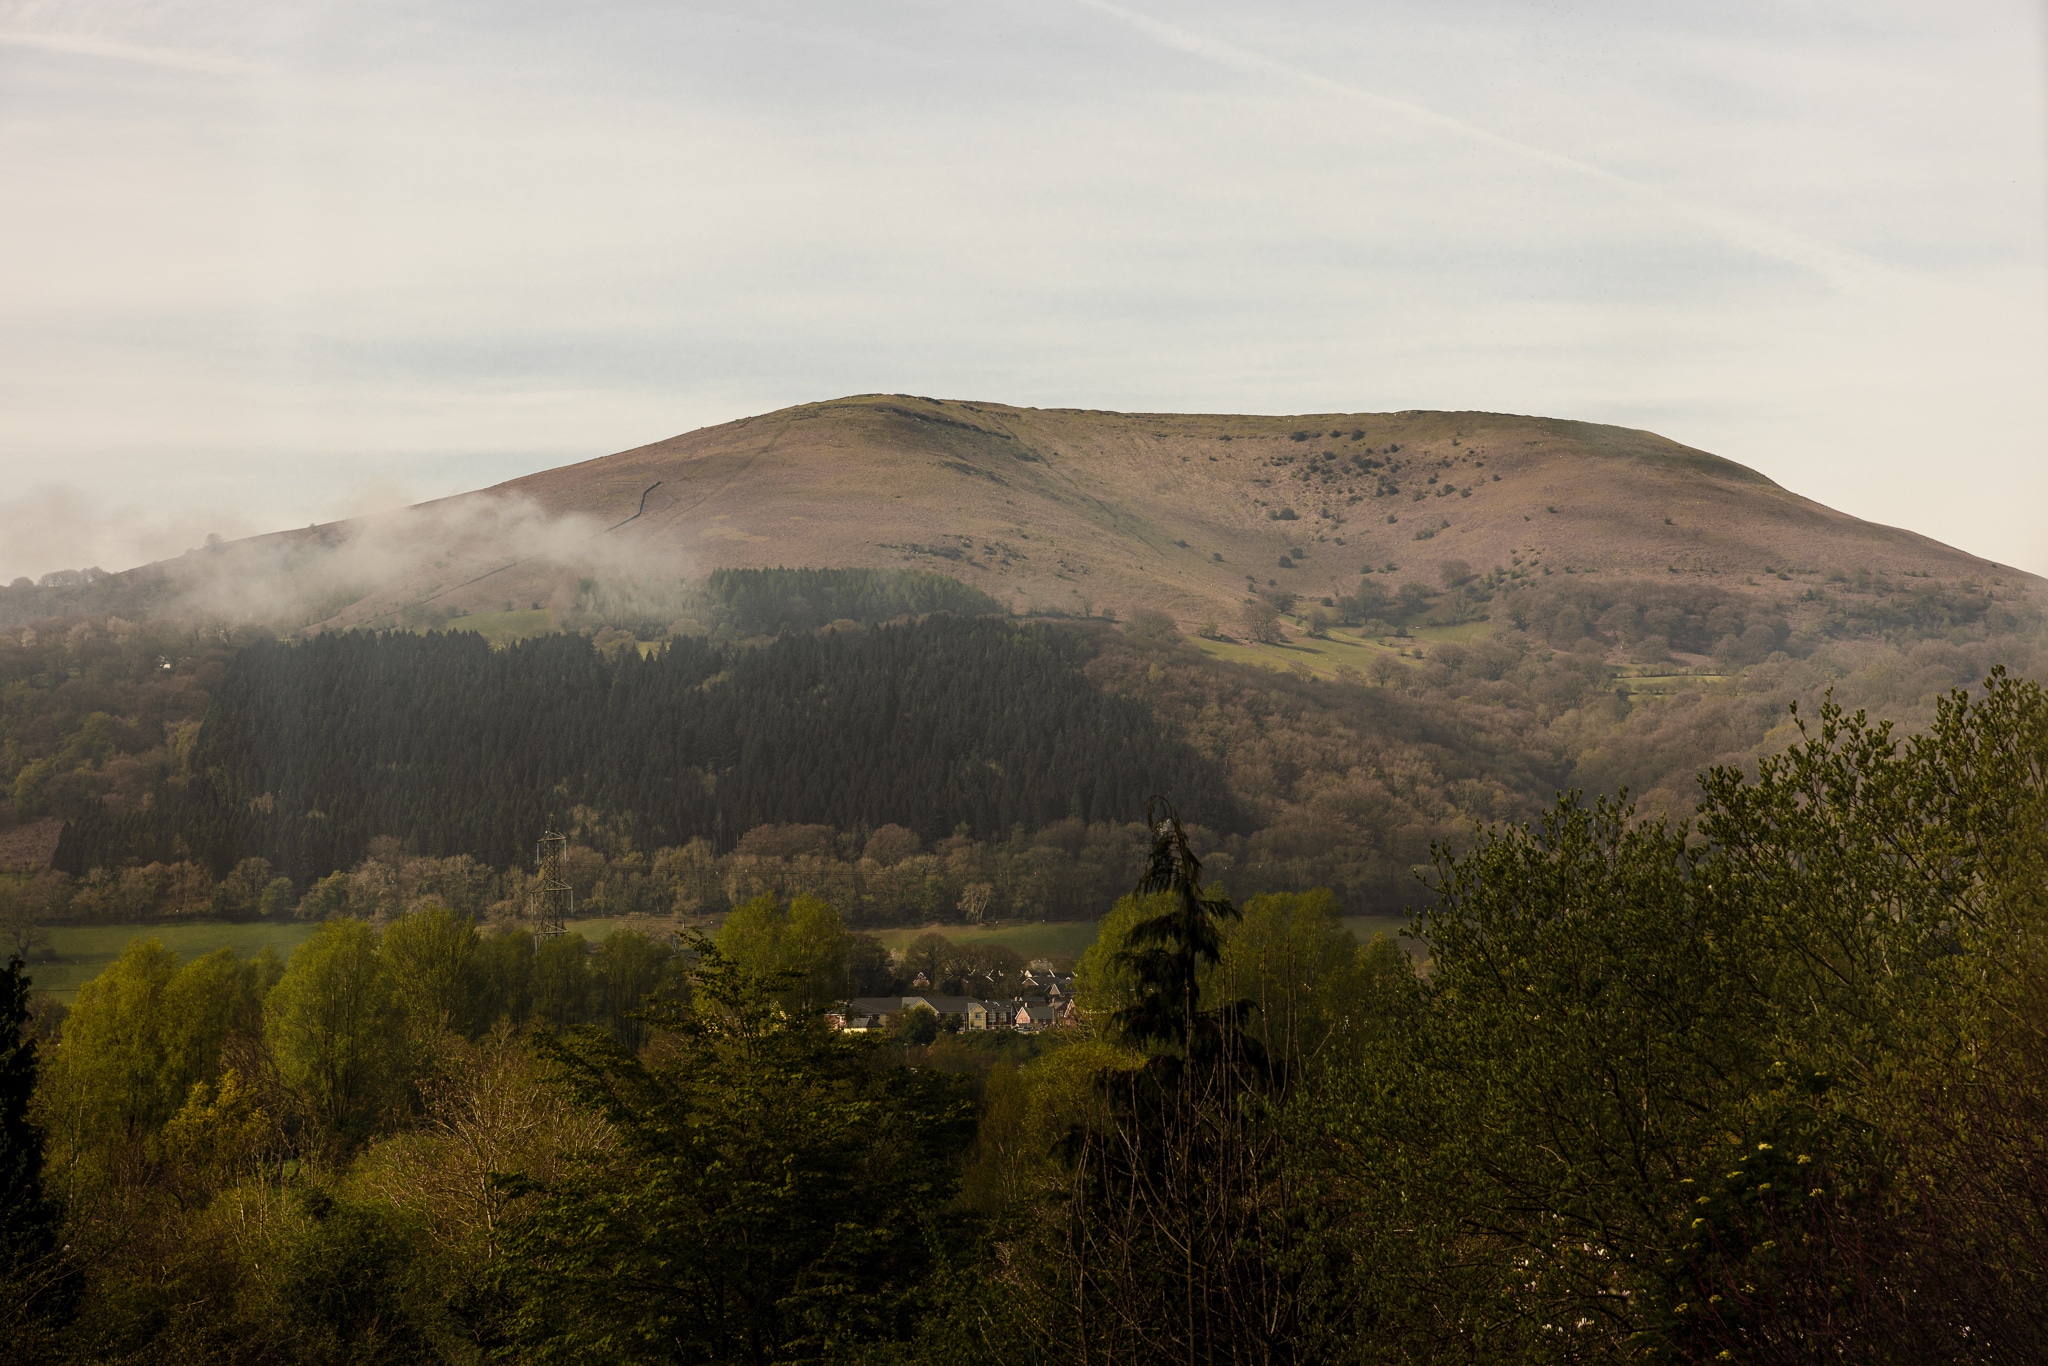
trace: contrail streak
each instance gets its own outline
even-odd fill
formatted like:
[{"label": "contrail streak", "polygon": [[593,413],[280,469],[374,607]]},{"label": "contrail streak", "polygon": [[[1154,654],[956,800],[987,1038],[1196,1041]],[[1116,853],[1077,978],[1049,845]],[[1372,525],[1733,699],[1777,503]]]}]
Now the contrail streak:
[{"label": "contrail streak", "polygon": [[146,47],[78,35],[28,33],[15,31],[0,31],[0,45],[44,50],[69,55],[115,60],[210,74],[250,74],[263,70],[259,65],[215,54],[184,49]]},{"label": "contrail streak", "polygon": [[1077,0],[1081,4],[1112,17],[1165,46],[1235,70],[1283,79],[1444,132],[1468,143],[1508,153],[1523,160],[1606,186],[1703,228],[1747,250],[1813,271],[1845,291],[1878,284],[1906,282],[1911,277],[1882,260],[1792,231],[1693,202],[1580,159],[1521,141],[1417,103],[1355,86],[1269,56],[1226,43],[1103,0]]}]

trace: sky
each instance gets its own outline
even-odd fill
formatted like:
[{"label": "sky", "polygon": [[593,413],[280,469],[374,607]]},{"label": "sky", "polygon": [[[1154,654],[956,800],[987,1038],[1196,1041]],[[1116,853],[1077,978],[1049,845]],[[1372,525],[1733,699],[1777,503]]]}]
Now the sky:
[{"label": "sky", "polygon": [[1818,501],[2048,575],[2048,9],[2037,0],[1359,1],[1031,0],[294,3],[290,0],[0,0],[0,580],[93,564],[117,570],[202,543],[441,496],[793,403],[881,390],[1062,408],[1279,413],[1448,408],[1543,414],[1641,427],[1739,461]]}]

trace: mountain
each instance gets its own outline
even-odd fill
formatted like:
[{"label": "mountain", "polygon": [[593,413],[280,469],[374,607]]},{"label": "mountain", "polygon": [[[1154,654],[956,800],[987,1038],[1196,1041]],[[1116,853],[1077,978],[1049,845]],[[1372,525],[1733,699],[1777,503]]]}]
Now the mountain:
[{"label": "mountain", "polygon": [[1865,576],[2038,585],[2041,581],[1908,531],[1864,522],[1787,491],[1752,469],[1647,432],[1575,421],[1473,412],[1231,416],[1110,413],[880,395],[801,405],[529,476],[398,514],[255,537],[111,577],[103,590],[295,626],[349,627],[557,605],[593,581],[624,580],[641,596],[720,567],[927,567],[959,577],[1017,613],[1068,615],[1160,609],[1185,628],[1233,618],[1249,584],[1313,598],[1350,593],[1364,570],[1436,587],[1446,565],[1706,584],[1771,597],[1778,580]]},{"label": "mountain", "polygon": [[1646,812],[1689,810],[1700,770],[1784,748],[1823,698],[1920,727],[1947,690],[1980,684],[1995,668],[2048,675],[2042,582],[1905,531],[1866,524],[1790,493],[1750,469],[1644,432],[1470,412],[1265,418],[1124,415],[873,396],[791,408],[389,515],[220,544],[140,570],[0,590],[0,713],[0,828],[68,821],[53,859],[111,916],[136,869],[160,871],[155,905],[197,906],[251,857],[288,870],[298,893],[392,839],[413,856],[505,864],[541,824],[563,819],[617,865],[617,896],[682,897],[647,881],[663,849],[709,848],[697,882],[740,888],[756,847],[804,844],[777,878],[848,877],[873,830],[902,829],[947,870],[875,916],[926,915],[986,883],[1003,915],[1083,914],[1130,885],[1121,861],[1141,789],[1182,799],[1239,891],[1333,887],[1349,907],[1389,912],[1410,903],[1433,843],[1459,847],[1477,823],[1533,818],[1560,789],[1630,794]]},{"label": "mountain", "polygon": [[[1646,432],[1572,421],[1478,413],[1323,414],[1289,417],[1128,414],[871,396],[799,406],[522,478],[472,496],[526,499],[552,516],[583,516],[647,560],[698,572],[718,567],[913,565],[946,570],[1020,612],[1161,609],[1186,626],[1233,612],[1249,578],[1309,597],[1348,593],[1366,568],[1436,583],[1444,561],[1608,574],[1703,577],[1734,584],[1783,570],[1971,578],[2009,571],[1912,532],[1866,523],[1791,493],[1751,469]],[[418,594],[473,612],[546,596],[551,572],[536,563],[461,582],[471,562],[444,576],[417,569],[335,614],[335,626],[385,616]]]}]

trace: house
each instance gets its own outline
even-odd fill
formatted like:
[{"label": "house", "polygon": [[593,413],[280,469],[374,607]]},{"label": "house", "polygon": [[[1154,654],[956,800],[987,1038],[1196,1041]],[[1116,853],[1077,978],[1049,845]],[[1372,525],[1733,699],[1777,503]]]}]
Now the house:
[{"label": "house", "polygon": [[990,1028],[990,1006],[978,998],[931,995],[904,997],[902,1009],[910,1009],[920,1004],[932,1010],[943,1021],[955,1017],[960,1018],[962,1029],[983,1030]]},{"label": "house", "polygon": [[1065,1002],[1040,1004],[1023,1001],[1017,1002],[1012,1026],[1021,1032],[1038,1032],[1065,1024],[1075,1018],[1077,1013],[1070,1000]]},{"label": "house", "polygon": [[895,996],[854,998],[837,1005],[826,1012],[825,1019],[829,1028],[857,1033],[882,1030],[906,1008],[903,998]]}]

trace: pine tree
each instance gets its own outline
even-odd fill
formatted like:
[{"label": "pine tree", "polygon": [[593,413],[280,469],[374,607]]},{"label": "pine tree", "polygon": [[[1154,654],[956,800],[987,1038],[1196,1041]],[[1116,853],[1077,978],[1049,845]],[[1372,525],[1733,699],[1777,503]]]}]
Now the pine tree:
[{"label": "pine tree", "polygon": [[1149,1055],[1144,1067],[1102,1074],[1108,1119],[1077,1134],[1074,1147],[1076,1183],[1043,1251],[1056,1274],[1040,1287],[1039,1335],[1055,1350],[1087,1359],[1221,1363],[1290,1361],[1296,1349],[1297,1289],[1287,1265],[1286,1191],[1274,1174],[1278,1135],[1269,1106],[1273,1087],[1263,1052],[1242,1030],[1248,1002],[1202,1003],[1202,976],[1220,959],[1225,925],[1239,917],[1232,901],[1202,888],[1201,870],[1173,805],[1155,796],[1146,807],[1154,838],[1146,872],[1136,888],[1137,903],[1155,909],[1129,928],[1126,946],[1114,960],[1131,981],[1132,1001],[1112,1018],[1120,1039]]},{"label": "pine tree", "polygon": [[13,957],[0,977],[0,1337],[10,1341],[10,1360],[36,1360],[66,1306],[68,1281],[57,1253],[59,1213],[43,1187],[44,1136],[29,1109],[39,1070],[36,1041],[29,1027],[29,978],[21,958]]}]

